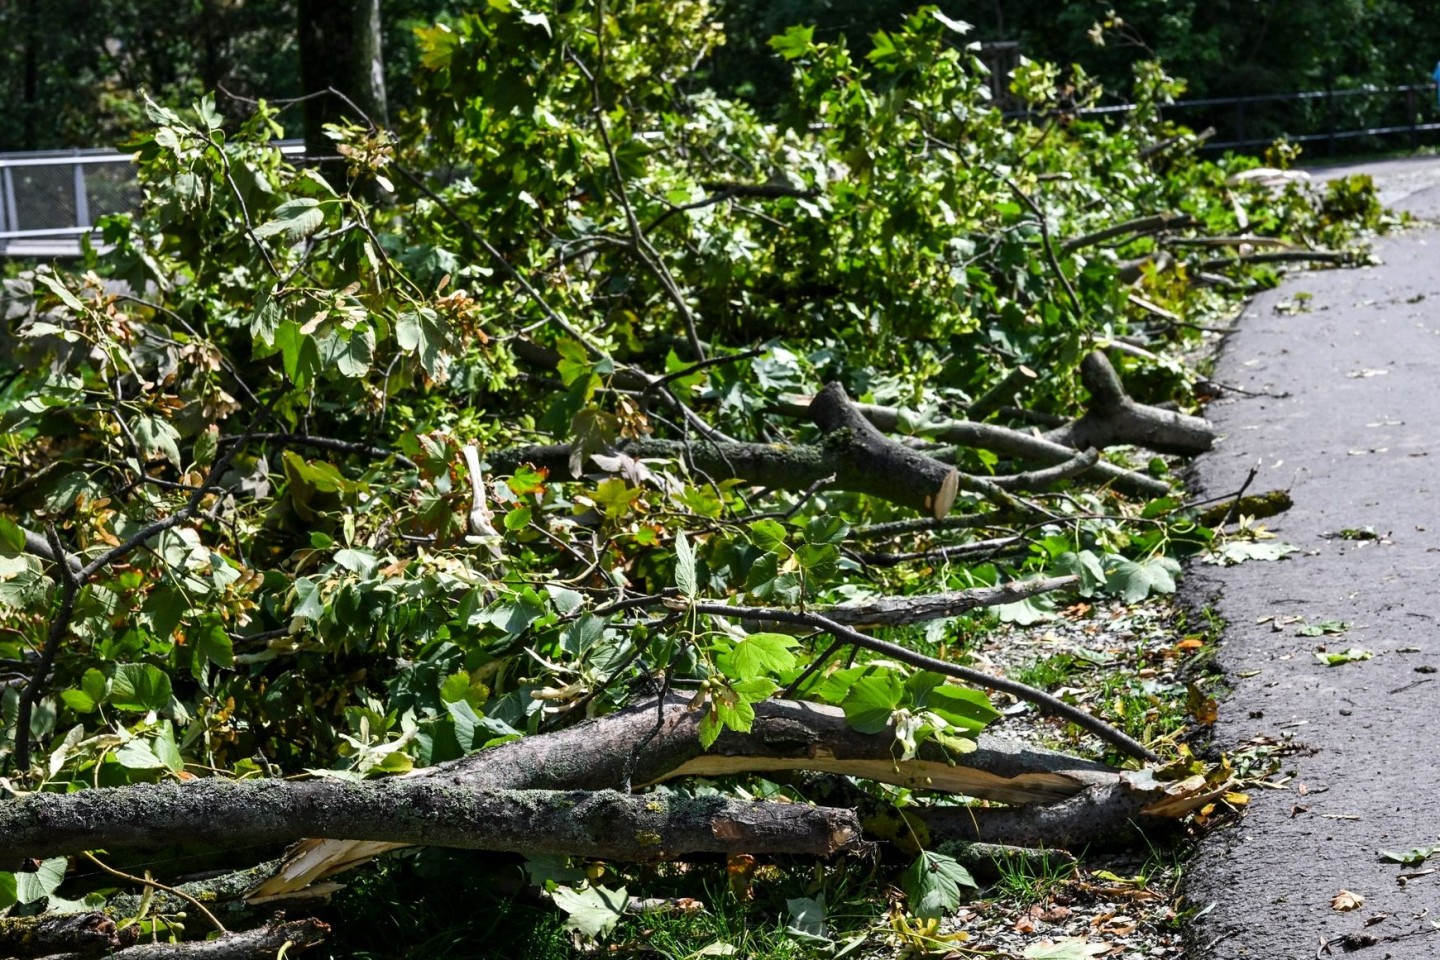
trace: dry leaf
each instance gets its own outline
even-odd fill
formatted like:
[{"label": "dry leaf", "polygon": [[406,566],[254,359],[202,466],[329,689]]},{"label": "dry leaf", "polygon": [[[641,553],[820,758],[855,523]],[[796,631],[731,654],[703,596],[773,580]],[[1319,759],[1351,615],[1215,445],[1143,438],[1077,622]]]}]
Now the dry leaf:
[{"label": "dry leaf", "polygon": [[1364,904],[1365,900],[1363,895],[1343,889],[1331,900],[1332,908],[1338,911],[1349,911],[1357,909]]}]

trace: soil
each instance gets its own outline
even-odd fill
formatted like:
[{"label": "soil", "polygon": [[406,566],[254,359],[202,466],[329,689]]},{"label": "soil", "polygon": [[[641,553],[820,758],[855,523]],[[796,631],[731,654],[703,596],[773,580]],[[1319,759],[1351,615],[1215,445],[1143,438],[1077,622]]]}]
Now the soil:
[{"label": "soil", "polygon": [[[1223,347],[1214,379],[1233,388],[1206,411],[1224,440],[1195,464],[1197,495],[1235,492],[1256,467],[1250,492],[1289,488],[1295,507],[1264,523],[1299,551],[1283,561],[1192,568],[1181,587],[1192,606],[1210,606],[1227,623],[1217,660],[1234,692],[1222,705],[1214,733],[1219,749],[1278,748],[1282,770],[1270,789],[1253,790],[1249,812],[1237,825],[1215,831],[1202,843],[1185,884],[1187,903],[1200,914],[1191,927],[1191,955],[1213,960],[1310,958],[1356,952],[1373,960],[1440,957],[1440,848],[1430,861],[1406,867],[1382,860],[1379,850],[1404,852],[1440,844],[1440,764],[1431,721],[1440,717],[1440,415],[1440,184],[1440,159],[1416,159],[1312,172],[1317,178],[1361,171],[1375,175],[1386,203],[1428,222],[1375,241],[1376,265],[1356,269],[1296,272],[1250,305]],[[1373,651],[1373,658],[1328,667],[1316,655],[1355,647]],[[1311,637],[1300,629],[1331,621],[1339,633]]]}]

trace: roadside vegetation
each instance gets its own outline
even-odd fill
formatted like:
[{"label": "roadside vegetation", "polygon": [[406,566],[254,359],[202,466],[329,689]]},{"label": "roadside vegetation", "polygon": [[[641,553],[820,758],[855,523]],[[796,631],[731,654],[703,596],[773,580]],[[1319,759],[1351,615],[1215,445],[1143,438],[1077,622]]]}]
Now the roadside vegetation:
[{"label": "roadside vegetation", "polygon": [[1205,749],[1216,687],[1206,668],[1215,625],[1163,606],[1185,563],[1275,561],[1288,553],[1262,526],[1283,495],[1186,501],[1182,464],[1214,441],[1197,408],[1218,389],[1196,365],[1245,296],[1287,269],[1363,262],[1365,236],[1387,224],[1367,177],[1313,185],[1283,173],[1294,151],[1202,161],[1195,135],[1158,117],[1179,86],[1157,62],[1136,68],[1129,112],[1099,123],[1074,112],[1103,93],[1083,76],[1026,61],[1009,80],[1033,121],[1005,119],[964,24],[926,8],[856,53],[795,27],[769,41],[789,80],[773,119],[692,81],[723,35],[706,3],[488,7],[418,31],[415,104],[388,130],[360,118],[330,129],[336,154],[323,165],[295,166],[275,148],[296,108],[259,101],[235,124],[205,95],[184,111],[152,103],[134,141],[145,206],[102,223],[104,253],[7,278],[0,401],[0,787],[0,903],[17,922],[0,952],[33,956],[226,934],[233,956],[318,944],[352,956],[560,956],[576,951],[686,956],[829,957],[941,953],[1061,958],[1176,950],[1175,872],[1189,831],[1244,804],[1243,771]]}]

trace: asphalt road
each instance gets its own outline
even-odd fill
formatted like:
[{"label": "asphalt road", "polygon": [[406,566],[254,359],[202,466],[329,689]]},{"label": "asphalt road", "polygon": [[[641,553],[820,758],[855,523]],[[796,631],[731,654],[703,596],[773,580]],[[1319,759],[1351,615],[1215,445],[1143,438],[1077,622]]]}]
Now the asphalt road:
[{"label": "asphalt road", "polygon": [[[1222,349],[1215,380],[1245,390],[1210,403],[1207,413],[1225,439],[1197,462],[1195,491],[1212,496],[1235,491],[1257,465],[1251,492],[1288,487],[1296,505],[1267,524],[1278,536],[1302,551],[1283,561],[1194,567],[1182,588],[1193,605],[1210,604],[1226,623],[1217,660],[1233,688],[1214,727],[1217,744],[1232,752],[1257,739],[1288,743],[1283,789],[1253,791],[1250,812],[1237,826],[1212,833],[1188,869],[1187,903],[1205,912],[1193,925],[1191,955],[1209,960],[1313,958],[1351,953],[1372,960],[1440,957],[1440,854],[1416,868],[1381,862],[1378,850],[1408,851],[1440,842],[1440,522],[1440,231],[1433,223],[1381,239],[1374,245],[1381,264],[1360,269],[1298,272],[1253,302]],[[1383,162],[1359,169],[1375,175],[1386,203],[1440,225],[1440,159]],[[1371,659],[1326,667],[1314,655],[1319,644],[1331,652],[1359,646],[1375,653]],[[1349,624],[1341,634],[1315,637],[1299,634],[1300,626],[1326,621]],[[1364,898],[1354,910],[1335,909],[1342,889]],[[1379,540],[1342,540],[1337,533],[1370,528]],[[1358,169],[1313,170],[1317,178]]]}]

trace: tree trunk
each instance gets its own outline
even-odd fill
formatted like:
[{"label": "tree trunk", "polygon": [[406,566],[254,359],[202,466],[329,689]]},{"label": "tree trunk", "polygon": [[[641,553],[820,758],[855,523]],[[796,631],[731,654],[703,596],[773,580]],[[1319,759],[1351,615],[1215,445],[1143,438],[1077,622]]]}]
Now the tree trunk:
[{"label": "tree trunk", "polygon": [[[304,103],[304,139],[308,157],[330,157],[335,154],[334,143],[324,134],[324,125],[349,120],[383,126],[388,123],[381,45],[380,0],[299,0],[297,10],[302,90],[312,97]],[[343,187],[344,164],[331,161],[321,168],[336,187]]]}]

